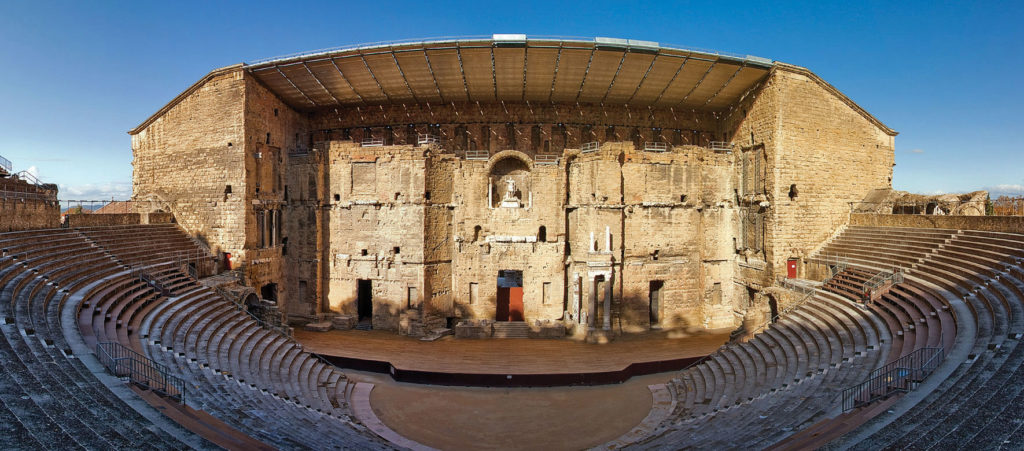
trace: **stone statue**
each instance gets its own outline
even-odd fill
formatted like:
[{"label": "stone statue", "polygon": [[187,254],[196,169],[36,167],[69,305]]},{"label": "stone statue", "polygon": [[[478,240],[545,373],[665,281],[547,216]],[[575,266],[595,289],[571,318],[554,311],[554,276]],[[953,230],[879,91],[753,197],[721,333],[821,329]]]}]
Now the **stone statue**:
[{"label": "stone statue", "polygon": [[518,199],[515,195],[516,189],[516,185],[514,179],[506,179],[506,189],[503,201]]},{"label": "stone statue", "polygon": [[516,195],[516,182],[510,178],[505,181],[506,185],[506,189],[502,200],[500,206],[508,208],[517,208],[521,207],[521,203],[519,199]]}]

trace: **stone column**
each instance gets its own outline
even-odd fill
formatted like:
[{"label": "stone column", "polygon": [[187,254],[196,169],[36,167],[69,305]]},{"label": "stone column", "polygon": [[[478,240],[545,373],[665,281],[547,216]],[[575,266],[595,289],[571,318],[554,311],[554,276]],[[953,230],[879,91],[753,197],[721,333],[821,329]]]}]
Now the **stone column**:
[{"label": "stone column", "polygon": [[612,289],[613,285],[611,276],[609,276],[605,283],[604,300],[603,330],[611,330],[611,311]]}]

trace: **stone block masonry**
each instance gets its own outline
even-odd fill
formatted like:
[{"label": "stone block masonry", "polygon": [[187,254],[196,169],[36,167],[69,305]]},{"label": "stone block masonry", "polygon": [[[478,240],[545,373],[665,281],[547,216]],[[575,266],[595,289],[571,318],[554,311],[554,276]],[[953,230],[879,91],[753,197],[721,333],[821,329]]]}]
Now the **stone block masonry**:
[{"label": "stone block masonry", "polygon": [[14,177],[0,177],[0,232],[59,227],[60,221],[60,208],[57,198],[57,185],[35,185]]},{"label": "stone block masonry", "polygon": [[[716,329],[737,327],[748,310],[760,315],[766,296],[757,294],[785,273],[786,260],[805,256],[848,219],[849,202],[860,201],[871,189],[891,187],[894,133],[808,70],[780,63],[725,109],[548,102],[394,102],[364,99],[362,105],[308,106],[298,109],[278,98],[283,87],[262,84],[242,65],[214,71],[133,132],[134,200],[141,202],[140,213],[164,212],[235,265],[262,297],[277,302],[295,323],[315,320],[330,312],[352,319],[348,324],[420,335],[466,323],[462,335],[480,335],[465,328],[479,320],[556,323],[571,333],[609,335],[661,328]],[[371,86],[344,87],[357,93]],[[323,86],[328,94],[343,87]]]}]

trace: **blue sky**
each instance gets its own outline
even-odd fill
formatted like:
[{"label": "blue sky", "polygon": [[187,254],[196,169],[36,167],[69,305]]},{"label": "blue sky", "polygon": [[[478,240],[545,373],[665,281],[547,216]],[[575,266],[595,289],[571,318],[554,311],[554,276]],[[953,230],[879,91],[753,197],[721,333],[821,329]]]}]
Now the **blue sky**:
[{"label": "blue sky", "polygon": [[16,170],[33,168],[44,181],[61,184],[61,199],[128,198],[131,188],[131,143],[127,132],[211,69],[266,57],[364,42],[428,37],[522,33],[540,35],[620,37],[755,55],[808,67],[898,132],[894,188],[925,193],[968,191],[981,188],[1024,193],[1024,87],[1020,84],[1024,68],[1024,2],[985,2],[941,4],[937,2],[802,2],[774,4],[747,2],[496,2],[292,2],[254,3],[206,2],[24,2],[7,0],[0,5],[0,155],[12,160]]}]

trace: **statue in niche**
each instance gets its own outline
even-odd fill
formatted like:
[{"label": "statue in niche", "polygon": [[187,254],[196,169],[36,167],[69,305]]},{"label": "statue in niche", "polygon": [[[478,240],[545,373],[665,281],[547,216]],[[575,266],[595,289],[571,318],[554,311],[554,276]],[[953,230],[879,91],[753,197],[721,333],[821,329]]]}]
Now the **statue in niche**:
[{"label": "statue in niche", "polygon": [[517,208],[521,207],[521,202],[517,194],[516,184],[514,180],[510,178],[505,180],[506,188],[500,207]]}]

